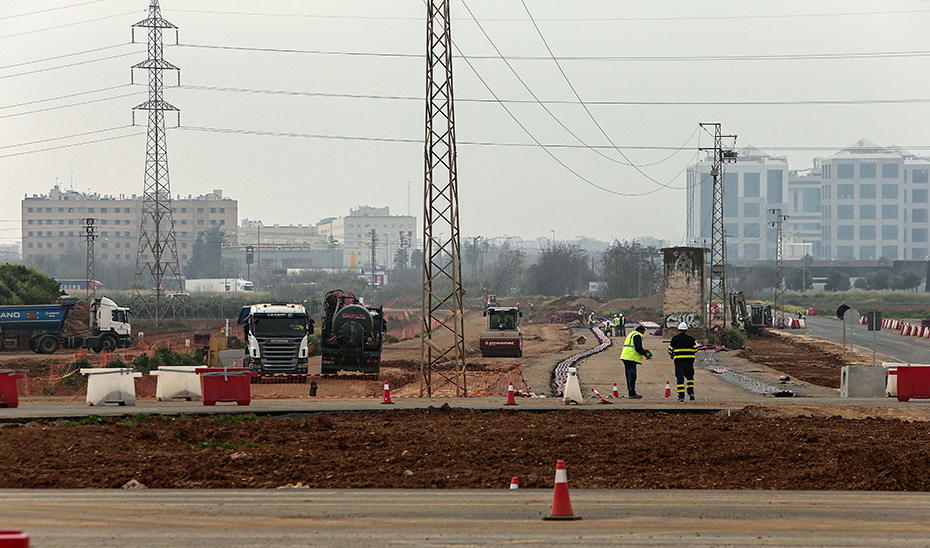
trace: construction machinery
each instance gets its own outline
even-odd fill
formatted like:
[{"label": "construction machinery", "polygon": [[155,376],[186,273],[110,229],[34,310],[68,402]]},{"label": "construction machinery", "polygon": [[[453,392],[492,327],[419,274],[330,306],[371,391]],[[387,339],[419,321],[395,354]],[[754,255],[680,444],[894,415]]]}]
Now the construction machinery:
[{"label": "construction machinery", "polygon": [[354,294],[340,290],[334,290],[327,293],[324,298],[324,312],[320,342],[322,358],[321,374],[334,374],[342,370],[377,374],[380,370],[383,336],[387,328],[383,313],[383,307],[365,306]]},{"label": "construction machinery", "polygon": [[309,345],[309,336],[314,330],[314,321],[309,319],[304,305],[291,303],[263,303],[244,307],[240,313],[238,324],[242,325],[246,343],[245,352],[245,365],[261,375],[306,375],[308,371]]},{"label": "construction machinery", "polygon": [[518,321],[522,314],[518,307],[487,306],[483,314],[488,318],[487,330],[481,333],[479,340],[479,347],[481,351],[482,357],[523,357],[523,337],[518,326]]},{"label": "construction machinery", "polygon": [[771,305],[756,302],[751,304],[747,307],[746,301],[742,292],[730,293],[731,314],[732,326],[738,326],[742,322],[747,333],[754,334],[765,328],[770,328],[774,326],[773,314]]}]

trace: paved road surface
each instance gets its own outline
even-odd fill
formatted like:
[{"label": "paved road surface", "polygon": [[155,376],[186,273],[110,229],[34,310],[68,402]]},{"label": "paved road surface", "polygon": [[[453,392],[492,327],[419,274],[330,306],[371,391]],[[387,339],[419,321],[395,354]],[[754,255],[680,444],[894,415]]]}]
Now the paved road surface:
[{"label": "paved road surface", "polygon": [[[930,339],[902,336],[896,331],[884,330],[877,332],[868,332],[865,326],[858,325],[853,329],[852,342],[856,354],[861,354],[867,358],[871,357],[873,346],[877,356],[877,362],[882,361],[882,356],[886,357],[885,361],[897,361],[907,363],[915,363],[930,364]],[[806,321],[810,336],[842,343],[843,339],[843,323],[837,319],[824,316],[807,316]],[[848,346],[850,338],[849,328],[847,325],[846,338]],[[873,345],[873,333],[876,339]],[[796,332],[803,334],[804,330]]]},{"label": "paved road surface", "polygon": [[571,522],[543,521],[552,500],[551,490],[502,490],[217,490],[191,491],[154,490],[0,491],[0,528],[22,529],[30,535],[33,547],[156,547],[427,546],[458,547],[503,546],[755,546],[778,547],[926,546],[930,533],[930,522],[927,518],[930,494],[837,492],[570,490],[573,511],[584,519]]}]

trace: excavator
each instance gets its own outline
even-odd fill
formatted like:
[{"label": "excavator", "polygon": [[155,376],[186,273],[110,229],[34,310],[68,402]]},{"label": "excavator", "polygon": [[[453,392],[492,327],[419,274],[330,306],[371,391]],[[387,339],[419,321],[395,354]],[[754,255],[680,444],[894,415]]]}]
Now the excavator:
[{"label": "excavator", "polygon": [[730,306],[732,325],[737,327],[742,320],[745,330],[749,334],[758,334],[763,328],[770,328],[774,326],[772,309],[770,305],[759,303],[752,303],[748,308],[744,296],[742,292],[730,293]]}]

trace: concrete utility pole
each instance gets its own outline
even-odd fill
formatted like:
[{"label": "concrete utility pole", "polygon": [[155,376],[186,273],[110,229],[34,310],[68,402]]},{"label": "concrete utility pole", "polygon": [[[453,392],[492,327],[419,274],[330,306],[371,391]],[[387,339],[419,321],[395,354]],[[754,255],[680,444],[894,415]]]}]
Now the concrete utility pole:
[{"label": "concrete utility pole", "polygon": [[371,275],[370,284],[373,292],[377,289],[377,279],[376,275],[377,269],[377,260],[376,256],[377,244],[379,240],[375,228],[365,234],[370,237],[370,242],[369,246],[370,250],[370,259]]},{"label": "concrete utility pole", "polygon": [[[735,147],[736,135],[721,135],[721,123],[699,123],[700,127],[705,129],[713,127],[714,147],[698,147],[702,151],[713,151],[713,160],[711,172],[713,179],[713,195],[711,239],[710,268],[709,272],[710,284],[708,295],[711,309],[715,303],[720,303],[720,311],[721,325],[725,327],[727,314],[728,298],[726,287],[725,254],[725,241],[723,221],[723,171],[725,162],[736,162],[737,152],[731,148],[723,148],[723,139],[732,139]],[[714,320],[710,310],[708,310],[708,327],[713,327]]]},{"label": "concrete utility pole", "polygon": [[95,224],[96,218],[86,218],[82,220],[85,232],[84,236],[86,241],[86,278],[85,297],[88,303],[91,303],[94,298],[96,293],[95,270],[95,248],[94,243],[97,237]]},{"label": "concrete utility pole", "polygon": [[[164,302],[165,292],[164,281],[174,280],[175,292],[180,290],[180,273],[171,207],[171,198],[168,171],[165,111],[180,112],[163,98],[163,70],[178,71],[179,84],[179,68],[163,59],[163,29],[174,29],[177,43],[177,27],[162,18],[158,0],[150,0],[149,14],[147,18],[133,26],[133,42],[135,28],[148,28],[148,59],[133,66],[132,69],[147,69],[149,77],[149,100],[133,108],[133,124],[136,110],[148,111],[147,140],[143,202],[132,303],[135,309],[133,314],[150,317],[158,327],[169,308],[172,312],[179,301],[175,299]],[[147,295],[139,288],[150,280],[152,285],[152,292]]]},{"label": "concrete utility pole", "polygon": [[[434,371],[455,387],[456,396],[467,397],[463,313],[463,296],[459,223],[457,167],[453,96],[451,20],[448,0],[427,0],[426,112],[424,205],[422,321],[420,396],[431,397],[433,392],[432,375]],[[448,240],[442,237],[448,232]]]},{"label": "concrete utility pole", "polygon": [[768,210],[775,215],[776,220],[769,223],[771,226],[776,227],[776,272],[775,283],[774,312],[777,325],[778,306],[780,300],[783,300],[784,289],[783,270],[783,236],[782,225],[783,221],[789,218],[787,215],[783,215],[780,208],[773,208]]}]

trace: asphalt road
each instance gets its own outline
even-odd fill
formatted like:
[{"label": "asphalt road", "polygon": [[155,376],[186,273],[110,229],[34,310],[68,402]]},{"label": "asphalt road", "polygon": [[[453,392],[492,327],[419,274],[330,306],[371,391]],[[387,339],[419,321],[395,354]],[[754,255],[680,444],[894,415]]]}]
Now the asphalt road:
[{"label": "asphalt road", "polygon": [[0,491],[0,529],[20,529],[29,534],[32,547],[166,547],[427,546],[458,547],[507,546],[600,546],[781,547],[926,546],[930,534],[929,493],[766,491],[696,491],[570,490],[571,504],[580,521],[543,521],[553,500],[551,490],[501,490],[218,490],[188,491],[156,490]]},{"label": "asphalt road", "polygon": [[[877,362],[886,361],[895,361],[907,363],[930,364],[930,339],[923,338],[902,336],[896,331],[883,330],[876,332],[869,332],[863,325],[855,325],[850,336],[850,328],[846,325],[846,335],[847,349],[851,340],[855,353],[870,356],[874,347]],[[843,339],[843,323],[838,319],[825,316],[807,316],[806,321],[810,336],[842,343]]]}]

